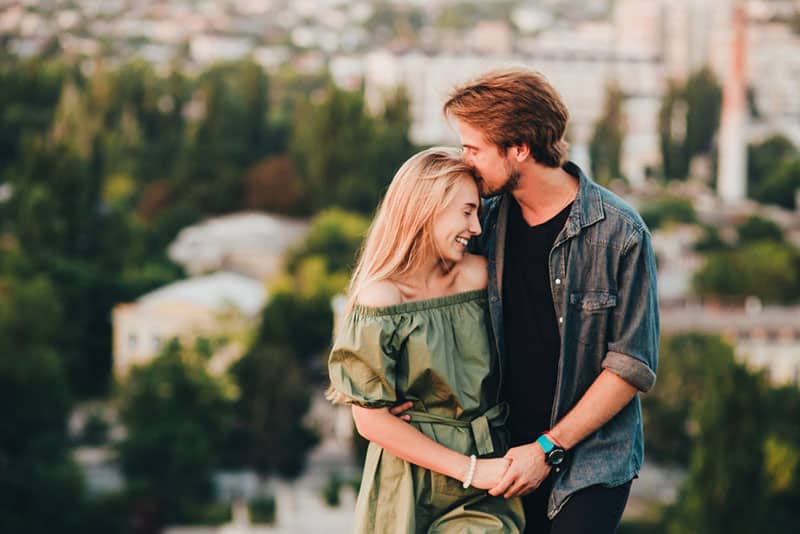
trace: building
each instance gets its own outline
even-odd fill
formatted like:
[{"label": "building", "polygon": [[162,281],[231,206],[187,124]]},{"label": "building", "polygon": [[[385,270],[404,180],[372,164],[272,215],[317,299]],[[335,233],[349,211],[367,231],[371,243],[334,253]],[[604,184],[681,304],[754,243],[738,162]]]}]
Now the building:
[{"label": "building", "polygon": [[210,219],[183,229],[168,249],[170,259],[179,264],[191,275],[224,270],[238,272],[260,280],[268,280],[281,271],[283,259],[287,250],[302,239],[306,234],[309,226],[309,222],[261,213],[239,213]]},{"label": "building", "polygon": [[132,303],[118,304],[112,309],[113,337],[113,371],[116,378],[124,378],[133,366],[145,364],[157,356],[167,341],[174,338],[188,344],[201,337],[211,341],[215,353],[209,364],[211,372],[221,373],[246,350],[250,332],[257,324],[258,318],[267,298],[265,287],[262,282],[238,273],[219,272],[214,274],[196,277],[176,282],[144,295]]},{"label": "building", "polygon": [[734,347],[738,359],[754,370],[764,370],[771,381],[776,384],[800,384],[800,307],[763,307],[756,301],[752,301],[743,308],[722,308],[696,305],[661,308],[662,333],[668,335],[693,331],[720,335]]}]

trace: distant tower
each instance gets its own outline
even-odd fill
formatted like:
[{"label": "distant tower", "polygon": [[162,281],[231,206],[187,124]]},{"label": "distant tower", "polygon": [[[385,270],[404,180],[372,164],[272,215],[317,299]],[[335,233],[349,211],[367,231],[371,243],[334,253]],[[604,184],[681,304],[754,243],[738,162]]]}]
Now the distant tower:
[{"label": "distant tower", "polygon": [[744,67],[745,55],[745,12],[740,2],[735,2],[732,28],[731,51],[728,71],[724,83],[718,153],[719,157],[717,189],[720,197],[724,203],[733,205],[743,202],[746,197],[746,174],[747,158],[745,134],[747,119],[746,87]]}]

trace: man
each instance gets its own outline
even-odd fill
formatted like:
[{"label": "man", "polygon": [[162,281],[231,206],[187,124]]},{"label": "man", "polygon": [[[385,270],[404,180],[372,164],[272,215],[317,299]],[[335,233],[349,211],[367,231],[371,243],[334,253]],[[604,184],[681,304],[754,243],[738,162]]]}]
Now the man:
[{"label": "man", "polygon": [[503,394],[511,405],[510,427],[513,445],[506,455],[512,462],[502,481],[489,493],[509,497],[523,495],[529,533],[614,533],[627,501],[632,480],[643,462],[643,440],[639,391],[647,392],[655,382],[659,329],[655,264],[650,235],[640,216],[623,200],[591,181],[575,164],[566,161],[565,131],[569,114],[559,95],[541,74],[525,70],[492,72],[453,91],[443,110],[459,131],[465,160],[476,169],[484,198],[483,233],[471,247],[488,258],[490,310],[497,346],[504,363]]}]

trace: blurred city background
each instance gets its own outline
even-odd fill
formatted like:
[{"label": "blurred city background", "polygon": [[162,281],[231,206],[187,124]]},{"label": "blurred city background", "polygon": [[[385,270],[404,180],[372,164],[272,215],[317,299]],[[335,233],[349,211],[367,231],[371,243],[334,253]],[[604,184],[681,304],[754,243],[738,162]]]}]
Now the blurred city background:
[{"label": "blurred city background", "polygon": [[800,10],[800,0],[0,0],[0,484],[0,533],[349,533],[365,443],[354,436],[348,409],[331,407],[322,397],[332,327],[353,260],[375,205],[399,164],[423,146],[459,142],[439,111],[450,86],[494,67],[523,65],[542,71],[562,93],[571,111],[571,158],[638,208],[652,231],[657,254],[663,334],[657,386],[644,399],[647,461],[625,514],[621,533],[795,533],[800,519]]}]

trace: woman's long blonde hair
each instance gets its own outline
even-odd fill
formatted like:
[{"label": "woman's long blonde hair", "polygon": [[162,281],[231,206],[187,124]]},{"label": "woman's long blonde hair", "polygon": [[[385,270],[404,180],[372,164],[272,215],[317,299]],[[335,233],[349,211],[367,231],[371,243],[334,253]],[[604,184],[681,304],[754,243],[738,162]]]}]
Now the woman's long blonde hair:
[{"label": "woman's long blonde hair", "polygon": [[379,205],[360,252],[358,261],[349,285],[345,316],[349,313],[363,288],[377,281],[399,278],[412,273],[422,265],[430,253],[440,255],[432,237],[433,222],[437,214],[451,202],[456,192],[455,185],[463,178],[475,179],[473,171],[463,160],[460,150],[447,147],[433,147],[418,153],[405,162],[396,173],[384,197]]}]

